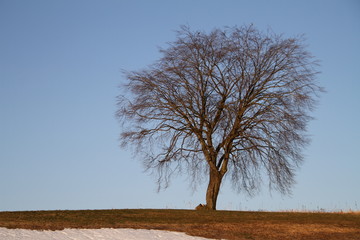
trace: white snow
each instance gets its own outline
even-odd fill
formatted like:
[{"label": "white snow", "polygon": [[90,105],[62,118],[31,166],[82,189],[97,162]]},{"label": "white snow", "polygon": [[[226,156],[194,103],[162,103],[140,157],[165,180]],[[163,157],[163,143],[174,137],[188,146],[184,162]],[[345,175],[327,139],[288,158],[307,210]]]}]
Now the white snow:
[{"label": "white snow", "polygon": [[166,239],[183,240],[204,240],[207,238],[195,237],[189,236],[184,233],[176,232],[153,230],[118,229],[65,229],[61,231],[40,231],[34,230],[16,229],[12,229],[0,228],[0,239],[3,240],[70,240],[141,240],[162,240]]}]

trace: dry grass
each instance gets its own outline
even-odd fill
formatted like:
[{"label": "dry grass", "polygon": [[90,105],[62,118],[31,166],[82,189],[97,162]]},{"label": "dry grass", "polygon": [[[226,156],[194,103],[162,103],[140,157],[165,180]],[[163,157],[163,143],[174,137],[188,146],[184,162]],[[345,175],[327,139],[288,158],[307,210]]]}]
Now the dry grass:
[{"label": "dry grass", "polygon": [[360,215],[358,212],[354,213],[319,213],[307,212],[303,213],[299,212],[250,212],[228,211],[202,211],[180,210],[159,210],[141,209],[129,210],[93,210],[71,211],[56,211],[0,212],[0,227],[34,229],[43,230],[48,229],[55,230],[67,228],[121,228],[154,229],[186,232],[191,235],[217,239],[264,240],[277,240],[281,239],[286,240],[298,240],[302,239],[311,240],[327,239],[328,240],[358,240],[360,235]]},{"label": "dry grass", "polygon": [[341,210],[333,211],[317,210],[301,210],[292,209],[288,210],[280,211],[283,212],[300,213],[327,213],[344,214],[360,214],[360,211],[352,210]]}]

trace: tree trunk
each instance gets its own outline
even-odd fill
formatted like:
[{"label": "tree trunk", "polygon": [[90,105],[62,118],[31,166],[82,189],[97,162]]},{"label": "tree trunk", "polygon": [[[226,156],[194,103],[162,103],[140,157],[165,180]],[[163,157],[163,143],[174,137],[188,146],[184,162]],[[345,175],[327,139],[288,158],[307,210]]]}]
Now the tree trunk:
[{"label": "tree trunk", "polygon": [[216,205],[219,192],[222,179],[223,175],[218,171],[210,168],[209,184],[208,185],[206,197],[206,207],[212,210],[216,210]]}]

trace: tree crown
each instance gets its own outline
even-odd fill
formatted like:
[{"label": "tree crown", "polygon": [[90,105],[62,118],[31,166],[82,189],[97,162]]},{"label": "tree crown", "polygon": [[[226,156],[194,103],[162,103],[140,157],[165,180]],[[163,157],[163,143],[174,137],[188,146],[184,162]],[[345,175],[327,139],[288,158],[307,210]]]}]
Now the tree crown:
[{"label": "tree crown", "polygon": [[134,143],[137,152],[142,153],[143,160],[147,169],[156,169],[159,177],[159,184],[163,183],[167,185],[169,177],[173,174],[187,169],[194,178],[211,169],[224,173],[230,171],[232,182],[235,186],[250,193],[258,187],[263,176],[268,176],[270,185],[285,194],[294,182],[294,172],[302,160],[302,150],[309,140],[305,134],[307,122],[312,118],[309,114],[315,105],[318,94],[321,90],[315,81],[317,61],[306,50],[301,37],[287,38],[271,33],[263,33],[252,26],[247,26],[213,30],[209,33],[193,31],[183,26],[178,33],[177,40],[169,44],[168,48],[161,50],[162,56],[158,61],[143,71],[126,72],[128,82],[125,87],[129,94],[119,96],[117,116],[124,125],[120,140],[124,146]]}]

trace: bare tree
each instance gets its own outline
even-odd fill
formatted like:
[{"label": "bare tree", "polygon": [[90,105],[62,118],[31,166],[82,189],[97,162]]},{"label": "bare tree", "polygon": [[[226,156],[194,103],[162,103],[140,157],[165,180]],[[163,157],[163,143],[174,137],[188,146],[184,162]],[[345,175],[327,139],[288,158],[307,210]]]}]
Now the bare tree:
[{"label": "bare tree", "polygon": [[305,134],[307,122],[311,119],[309,113],[313,108],[321,89],[315,81],[317,63],[310,54],[306,51],[301,37],[285,38],[272,32],[264,33],[251,26],[247,26],[213,30],[209,33],[192,31],[187,27],[182,27],[178,33],[177,40],[169,44],[167,49],[161,50],[162,56],[156,63],[141,71],[127,72],[126,94],[119,96],[117,116],[124,125],[121,139],[123,146],[130,144],[136,146],[135,152],[143,153],[142,157],[147,169],[157,169],[159,187],[163,182],[167,185],[169,178],[172,174],[186,170],[192,176],[208,175],[209,179],[206,197],[206,207],[215,210],[219,191],[224,176],[228,173],[234,186],[251,194],[259,186],[265,176],[269,181],[270,187],[286,194],[294,182],[294,172],[302,161],[302,150],[309,140]]}]

